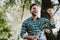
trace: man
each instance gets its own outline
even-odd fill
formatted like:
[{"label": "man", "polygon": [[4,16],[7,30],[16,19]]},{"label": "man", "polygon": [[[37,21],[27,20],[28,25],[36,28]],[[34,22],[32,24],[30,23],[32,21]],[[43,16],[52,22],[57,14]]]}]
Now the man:
[{"label": "man", "polygon": [[[45,35],[44,35],[44,30],[43,30],[44,25],[43,25],[44,23],[47,22],[49,26],[51,26],[52,27],[51,23],[47,19],[44,18],[38,18],[37,14],[38,15],[38,7],[37,4],[33,4],[30,6],[30,12],[32,14],[32,17],[29,18],[24,21],[22,25],[21,33],[20,34],[23,39],[28,39],[28,40],[46,40]],[[28,33],[28,35],[26,35],[26,32]],[[39,35],[39,32],[41,32],[40,35]],[[38,36],[39,35],[39,36]]]}]

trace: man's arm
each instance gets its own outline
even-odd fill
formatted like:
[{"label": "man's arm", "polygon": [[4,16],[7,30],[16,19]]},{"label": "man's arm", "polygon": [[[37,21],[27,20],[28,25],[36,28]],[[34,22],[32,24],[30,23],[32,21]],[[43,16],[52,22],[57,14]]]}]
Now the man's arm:
[{"label": "man's arm", "polygon": [[20,35],[22,37],[20,38],[32,40],[35,39],[37,39],[37,36],[35,34],[34,36],[26,35],[27,29],[26,31],[27,27],[26,29],[27,25],[26,22],[23,22]]},{"label": "man's arm", "polygon": [[48,26],[53,29],[54,27],[55,29],[55,24],[50,21],[49,20],[45,18],[45,23],[47,23],[47,27]]},{"label": "man's arm", "polygon": [[38,36],[37,38],[37,35],[33,35],[35,36],[26,36],[25,39],[33,40],[37,40]]}]

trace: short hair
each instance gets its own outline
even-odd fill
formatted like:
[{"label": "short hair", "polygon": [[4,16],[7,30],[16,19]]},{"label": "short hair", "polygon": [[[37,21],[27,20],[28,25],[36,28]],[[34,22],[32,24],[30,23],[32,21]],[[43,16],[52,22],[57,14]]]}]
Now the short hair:
[{"label": "short hair", "polygon": [[36,5],[38,4],[34,3],[30,6],[30,11],[31,9],[34,5]]}]

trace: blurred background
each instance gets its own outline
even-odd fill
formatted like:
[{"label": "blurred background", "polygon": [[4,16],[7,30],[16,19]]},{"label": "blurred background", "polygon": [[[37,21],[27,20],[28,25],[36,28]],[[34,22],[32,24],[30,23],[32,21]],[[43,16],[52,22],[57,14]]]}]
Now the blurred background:
[{"label": "blurred background", "polygon": [[[38,9],[39,11],[38,10],[39,14],[38,17],[41,17],[42,10],[44,10],[44,6],[41,5],[44,5],[44,3],[48,3],[48,4],[50,3],[53,4],[54,7],[53,7],[53,16],[55,21],[56,28],[55,29],[53,29],[53,32],[54,34],[57,34],[58,31],[59,31],[59,27],[60,27],[60,0],[45,0],[44,2],[43,0],[0,0],[0,40],[22,40],[22,38],[20,37],[21,26],[23,21],[28,18],[31,17],[30,11],[29,8],[32,3],[37,3],[39,7],[38,8],[40,8]],[[50,1],[49,3],[47,2]],[[47,5],[47,6],[49,6]],[[45,7],[46,8],[46,7]],[[46,14],[47,15],[47,14]],[[43,16],[43,15],[42,16]],[[48,17],[48,16],[47,16]]]}]

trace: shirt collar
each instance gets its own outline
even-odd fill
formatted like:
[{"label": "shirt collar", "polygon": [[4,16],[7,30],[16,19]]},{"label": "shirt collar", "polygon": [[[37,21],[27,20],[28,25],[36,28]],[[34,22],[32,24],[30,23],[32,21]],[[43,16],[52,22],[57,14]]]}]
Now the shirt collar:
[{"label": "shirt collar", "polygon": [[[37,20],[41,18],[37,17]],[[31,16],[30,18],[32,20],[33,20]]]}]

